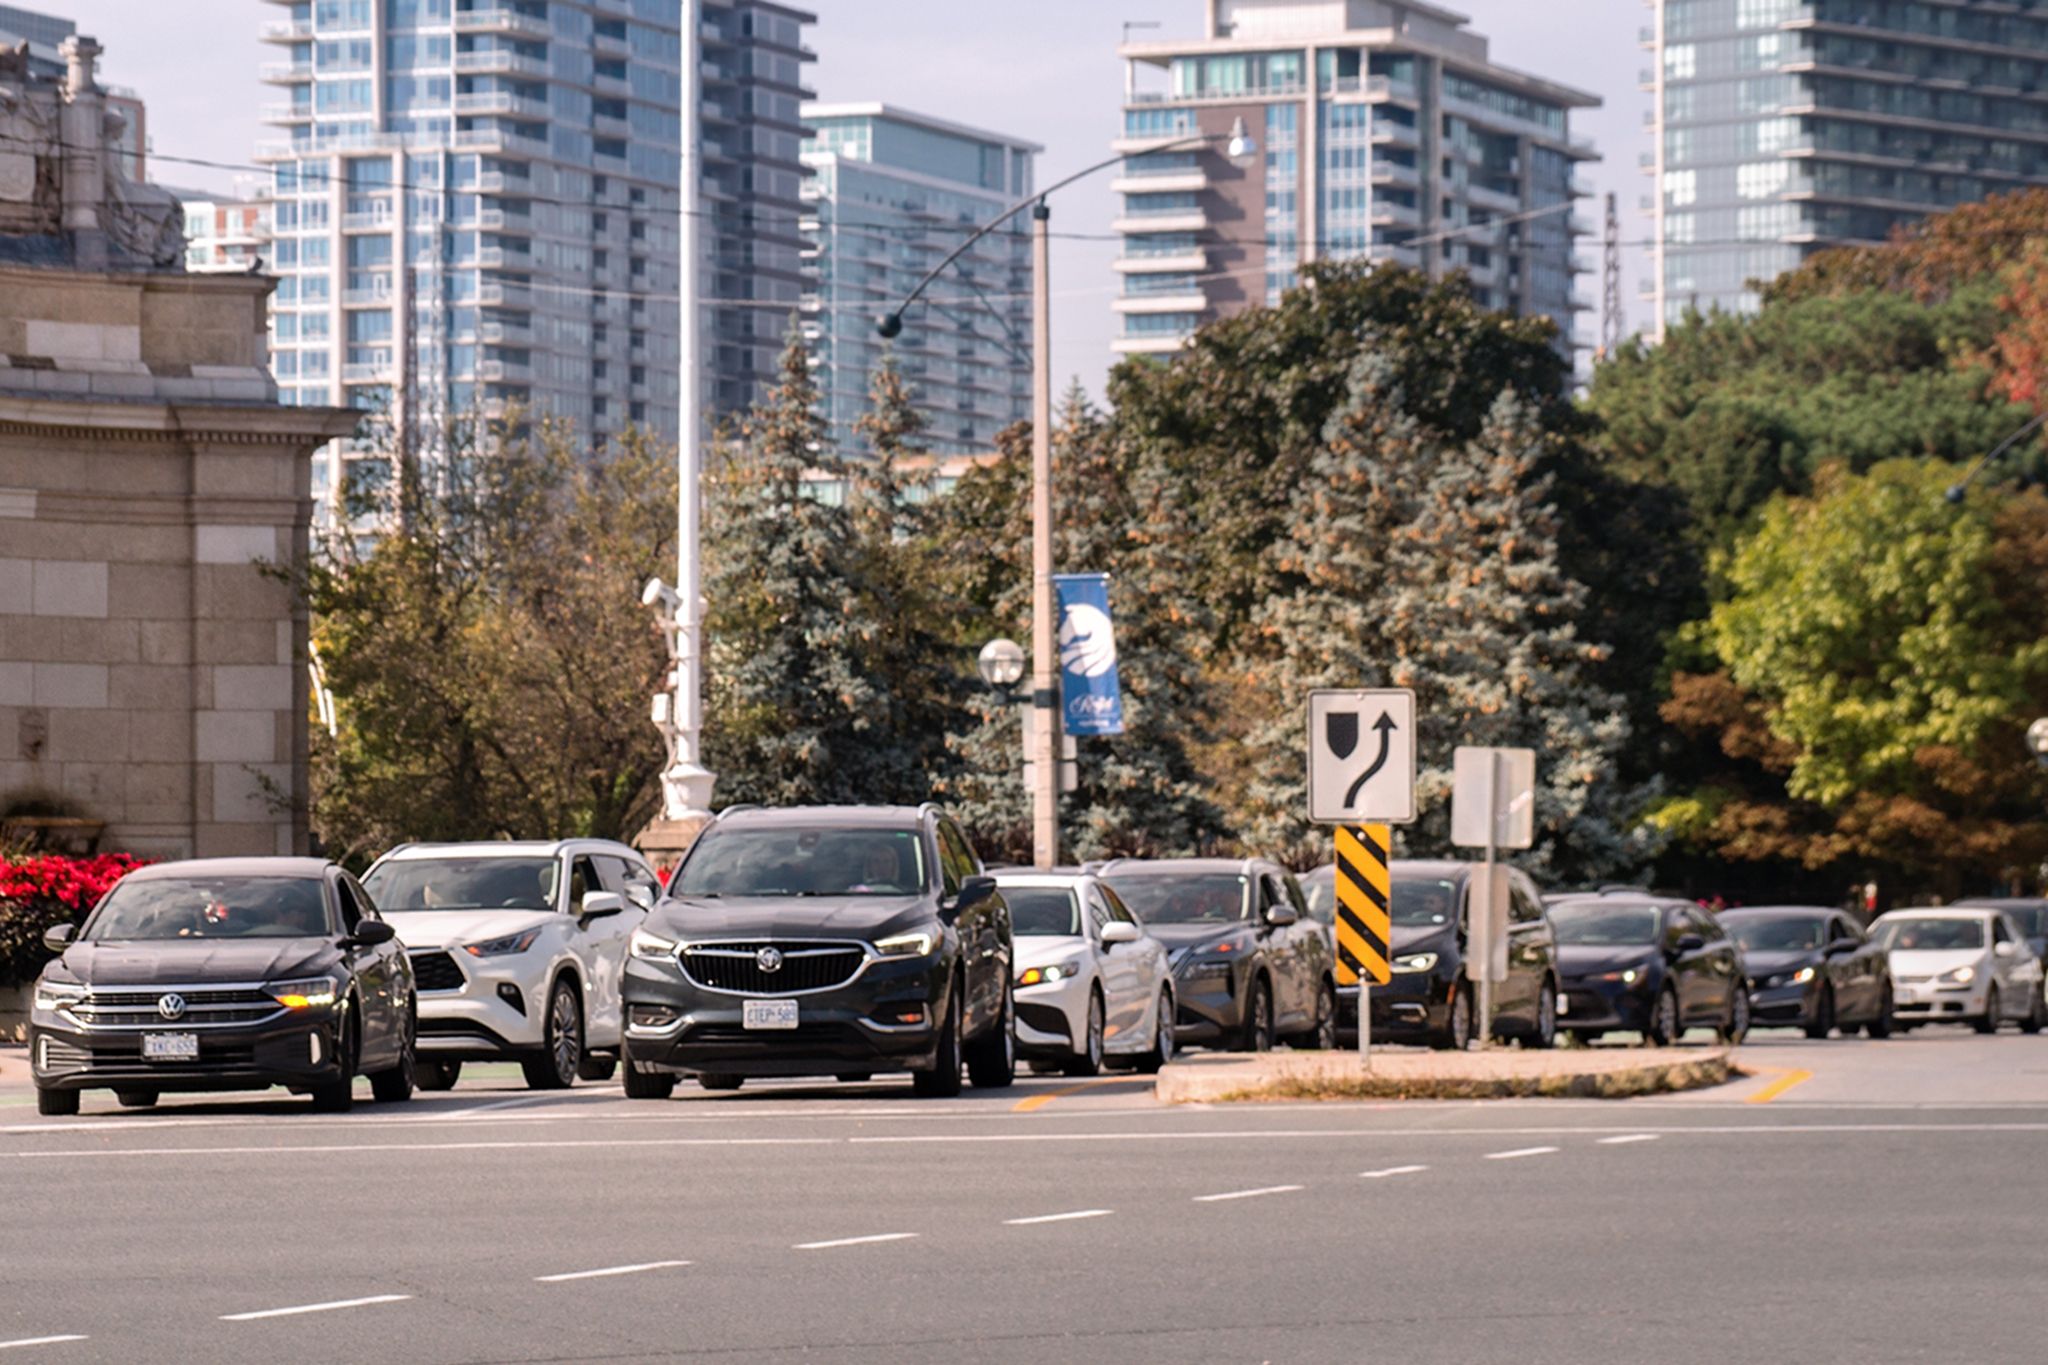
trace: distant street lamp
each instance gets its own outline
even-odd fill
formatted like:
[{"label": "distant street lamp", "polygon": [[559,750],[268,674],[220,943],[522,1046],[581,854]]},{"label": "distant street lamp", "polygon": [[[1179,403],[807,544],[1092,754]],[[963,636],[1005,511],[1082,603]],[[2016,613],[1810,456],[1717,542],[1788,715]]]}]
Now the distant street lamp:
[{"label": "distant street lamp", "polygon": [[[1125,162],[1127,154],[1119,154],[1076,172],[1019,201],[976,230],[921,278],[898,307],[877,320],[878,335],[890,340],[902,334],[905,312],[943,271],[983,238],[1027,208],[1033,209],[1033,401],[1032,498],[1033,620],[1030,747],[1034,863],[1049,870],[1058,863],[1057,756],[1058,751],[1057,644],[1053,583],[1053,509],[1051,489],[1051,408],[1049,254],[1049,195],[1081,179]],[[1239,116],[1227,134],[1201,133],[1163,143],[1148,154],[1155,155],[1223,141],[1230,160],[1241,161],[1256,153],[1256,144]]]},{"label": "distant street lamp", "polygon": [[997,690],[1007,692],[1022,679],[1026,664],[1026,655],[1021,646],[1006,638],[998,638],[987,643],[980,651],[977,662],[977,671],[985,683]]},{"label": "distant street lamp", "polygon": [[2041,766],[2048,769],[2048,716],[2034,720],[2027,730],[2025,737],[2030,752]]}]

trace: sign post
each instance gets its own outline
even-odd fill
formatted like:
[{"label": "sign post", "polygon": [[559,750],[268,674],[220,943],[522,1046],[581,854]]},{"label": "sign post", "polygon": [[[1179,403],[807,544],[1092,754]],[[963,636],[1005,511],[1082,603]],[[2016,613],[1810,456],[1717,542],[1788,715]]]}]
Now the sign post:
[{"label": "sign post", "polygon": [[1501,848],[1526,849],[1533,843],[1534,750],[1461,746],[1454,750],[1452,842],[1459,846],[1484,848],[1483,870],[1468,899],[1466,975],[1476,985],[1478,1009],[1475,1029],[1481,1049],[1490,1045],[1493,1013],[1493,985],[1504,977],[1510,889],[1504,871],[1496,865]]},{"label": "sign post", "polygon": [[1334,933],[1337,983],[1358,987],[1358,1036],[1360,1057],[1370,1061],[1370,986],[1389,982],[1391,969],[1390,882],[1391,825],[1415,819],[1415,708],[1413,692],[1405,689],[1315,690],[1309,695],[1307,785],[1310,820],[1336,826]]}]

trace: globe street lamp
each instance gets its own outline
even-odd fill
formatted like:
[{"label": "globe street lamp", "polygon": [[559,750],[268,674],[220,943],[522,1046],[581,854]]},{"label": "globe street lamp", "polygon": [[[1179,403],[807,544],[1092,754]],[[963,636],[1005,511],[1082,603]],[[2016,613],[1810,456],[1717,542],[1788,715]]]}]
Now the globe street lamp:
[{"label": "globe street lamp", "polygon": [[2026,742],[2029,750],[2041,766],[2048,769],[2048,716],[2032,721],[2025,734]]},{"label": "globe street lamp", "polygon": [[1021,646],[1006,638],[998,638],[987,643],[980,652],[977,661],[977,671],[985,683],[998,691],[1007,692],[1021,680],[1025,671],[1026,655]]},{"label": "globe street lamp", "polygon": [[[1051,486],[1051,408],[1048,196],[1081,179],[1125,162],[1121,153],[1076,172],[1019,201],[975,231],[920,279],[897,308],[877,319],[877,332],[886,340],[901,335],[904,313],[942,272],[980,240],[1029,207],[1033,222],[1032,613],[1030,764],[1034,864],[1049,869],[1058,863],[1057,756],[1057,646],[1053,582],[1053,508]],[[1237,117],[1227,134],[1201,133],[1163,143],[1150,152],[1155,155],[1224,141],[1229,159],[1242,162],[1258,150],[1241,117]]]}]

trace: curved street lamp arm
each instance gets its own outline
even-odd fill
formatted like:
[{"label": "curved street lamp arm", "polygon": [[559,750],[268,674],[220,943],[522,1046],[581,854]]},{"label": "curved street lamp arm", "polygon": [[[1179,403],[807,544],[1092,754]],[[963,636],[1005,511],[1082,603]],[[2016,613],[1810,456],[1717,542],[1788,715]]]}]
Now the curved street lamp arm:
[{"label": "curved street lamp arm", "polygon": [[1948,489],[1946,495],[1948,502],[1961,504],[1968,488],[1987,467],[2001,458],[2006,451],[2026,436],[2048,423],[2048,409],[2043,412],[2012,433],[1989,452],[1976,461],[1962,479]]}]

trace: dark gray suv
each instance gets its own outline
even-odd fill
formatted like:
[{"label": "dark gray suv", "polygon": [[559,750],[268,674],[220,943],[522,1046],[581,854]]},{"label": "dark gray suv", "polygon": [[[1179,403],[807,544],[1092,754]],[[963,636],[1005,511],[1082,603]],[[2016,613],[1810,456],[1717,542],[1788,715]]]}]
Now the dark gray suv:
[{"label": "dark gray suv", "polygon": [[963,1061],[976,1087],[1007,1086],[1015,1071],[1012,932],[1008,906],[957,824],[932,804],[916,807],[732,808],[707,826],[673,875],[666,894],[632,936],[623,981],[625,1090],[630,1098],[666,1098],[681,1075],[695,1074],[706,1089],[736,1090],[745,1078],[822,1075],[862,1081],[879,1072],[910,1072],[919,1095],[959,1094]]}]

